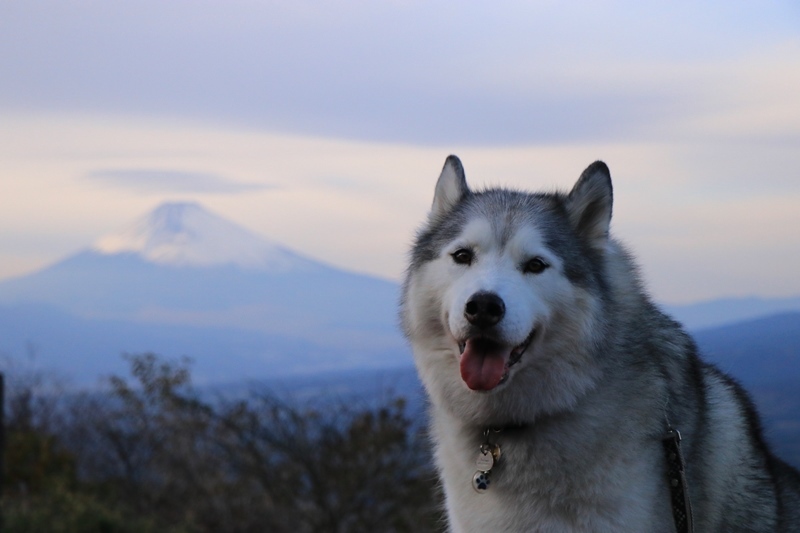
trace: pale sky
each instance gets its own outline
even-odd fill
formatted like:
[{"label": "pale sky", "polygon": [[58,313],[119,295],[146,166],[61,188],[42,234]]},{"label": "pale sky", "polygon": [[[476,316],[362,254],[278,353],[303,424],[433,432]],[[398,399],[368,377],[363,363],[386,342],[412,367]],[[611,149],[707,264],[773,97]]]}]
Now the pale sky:
[{"label": "pale sky", "polygon": [[194,200],[262,235],[312,257],[348,269],[400,280],[409,242],[431,203],[434,182],[448,153],[461,156],[471,185],[499,184],[530,189],[568,188],[589,163],[599,158],[609,163],[615,188],[614,232],[637,256],[650,291],[662,302],[679,303],[728,296],[800,296],[800,6],[796,1],[650,3],[626,1],[559,2],[301,1],[0,1],[0,279],[32,272],[79,250],[166,200]]}]

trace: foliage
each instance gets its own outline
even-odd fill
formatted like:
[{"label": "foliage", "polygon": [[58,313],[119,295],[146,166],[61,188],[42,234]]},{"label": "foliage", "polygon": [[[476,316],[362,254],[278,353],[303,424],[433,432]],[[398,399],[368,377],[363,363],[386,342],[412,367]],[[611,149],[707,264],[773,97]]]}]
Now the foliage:
[{"label": "foliage", "polygon": [[[147,354],[129,357],[133,381],[112,376],[105,391],[40,402],[30,387],[10,398],[5,499],[5,531],[104,532],[152,531],[183,532],[349,532],[372,531],[392,532],[436,530],[440,524],[439,497],[424,437],[406,416],[404,400],[394,398],[375,408],[344,403],[323,406],[285,401],[265,391],[253,391],[244,399],[206,398],[192,388],[188,361],[168,362]],[[45,418],[37,414],[46,403],[48,414]]]}]

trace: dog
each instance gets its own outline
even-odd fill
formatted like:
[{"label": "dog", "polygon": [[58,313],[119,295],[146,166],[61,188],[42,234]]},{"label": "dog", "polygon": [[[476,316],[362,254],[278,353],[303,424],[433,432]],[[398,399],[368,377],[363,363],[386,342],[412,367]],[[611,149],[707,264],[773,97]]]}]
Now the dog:
[{"label": "dog", "polygon": [[449,529],[452,533],[471,532],[789,532],[800,531],[800,474],[768,451],[753,403],[737,382],[699,358],[695,343],[682,327],[653,304],[640,281],[631,255],[609,234],[613,197],[609,168],[599,160],[585,170],[569,193],[530,193],[500,188],[470,191],[460,159],[449,156],[437,182],[431,212],[415,239],[402,291],[400,316],[428,399],[435,464],[442,485]]}]

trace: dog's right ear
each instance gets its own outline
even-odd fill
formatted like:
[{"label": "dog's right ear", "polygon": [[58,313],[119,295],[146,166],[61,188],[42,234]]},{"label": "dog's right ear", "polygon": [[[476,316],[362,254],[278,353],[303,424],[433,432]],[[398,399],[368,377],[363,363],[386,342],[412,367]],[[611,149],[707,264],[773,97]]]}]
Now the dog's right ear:
[{"label": "dog's right ear", "polygon": [[446,160],[443,168],[437,182],[432,206],[429,218],[433,218],[442,215],[452,209],[463,197],[469,193],[462,164],[458,157],[454,155],[450,155]]},{"label": "dog's right ear", "polygon": [[567,197],[567,209],[570,220],[579,235],[583,236],[590,245],[600,250],[604,249],[609,236],[609,228],[612,212],[613,197],[612,186],[609,169],[606,164],[600,161],[596,161],[585,170]]}]

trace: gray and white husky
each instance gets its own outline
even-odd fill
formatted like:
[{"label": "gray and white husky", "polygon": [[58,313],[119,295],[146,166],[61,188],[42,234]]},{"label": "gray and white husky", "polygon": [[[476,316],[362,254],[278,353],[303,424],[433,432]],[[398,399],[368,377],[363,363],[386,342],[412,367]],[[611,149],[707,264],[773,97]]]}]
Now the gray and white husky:
[{"label": "gray and white husky", "polygon": [[752,401],[735,381],[699,358],[695,344],[683,329],[653,304],[642,287],[630,256],[609,234],[613,190],[607,165],[598,161],[587,168],[569,193],[530,193],[501,189],[470,191],[459,159],[450,155],[437,182],[432,209],[413,246],[401,306],[402,323],[413,348],[416,366],[430,399],[431,431],[451,532],[656,532],[691,531],[702,532],[800,532],[800,474],[768,451]]}]

